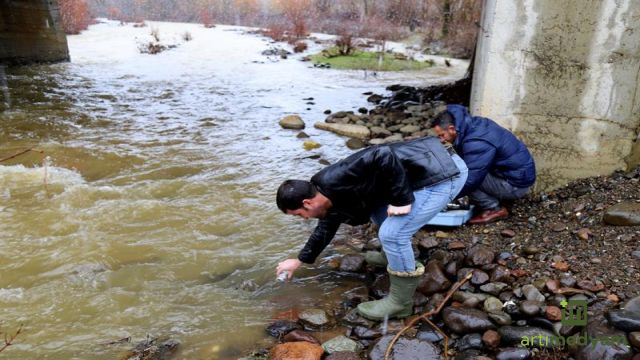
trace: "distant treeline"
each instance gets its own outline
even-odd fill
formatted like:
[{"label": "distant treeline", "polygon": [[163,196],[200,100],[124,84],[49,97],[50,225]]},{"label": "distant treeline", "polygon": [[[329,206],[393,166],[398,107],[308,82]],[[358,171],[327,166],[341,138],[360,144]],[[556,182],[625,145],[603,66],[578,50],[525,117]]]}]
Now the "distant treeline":
[{"label": "distant treeline", "polygon": [[145,20],[158,20],[202,23],[206,25],[215,23],[285,29],[297,35],[310,31],[359,36],[385,38],[389,40],[396,40],[416,35],[435,52],[448,52],[454,56],[469,56],[475,43],[482,2],[478,0],[189,0],[59,0],[65,21],[72,26],[66,27],[68,32],[77,33],[80,26],[88,22],[75,19],[88,16],[105,17],[126,22],[141,22]]}]

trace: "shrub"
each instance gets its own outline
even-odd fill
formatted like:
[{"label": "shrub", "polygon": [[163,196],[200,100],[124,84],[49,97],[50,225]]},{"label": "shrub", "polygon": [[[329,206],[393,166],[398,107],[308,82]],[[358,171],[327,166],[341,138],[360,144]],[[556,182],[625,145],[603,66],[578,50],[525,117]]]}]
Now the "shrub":
[{"label": "shrub", "polygon": [[340,55],[348,55],[352,54],[355,49],[354,46],[353,42],[353,38],[351,34],[343,33],[336,39],[335,44],[336,46]]},{"label": "shrub", "polygon": [[265,35],[269,37],[275,41],[284,41],[285,39],[285,32],[286,28],[283,24],[275,22],[270,25],[265,33]]},{"label": "shrub", "polygon": [[68,34],[78,34],[83,30],[87,29],[92,20],[92,18],[89,12],[86,0],[60,0],[60,11],[63,29]]},{"label": "shrub", "polygon": [[307,43],[302,41],[300,41],[296,43],[293,49],[295,53],[300,53],[305,51],[308,47]]},{"label": "shrub", "polygon": [[187,31],[183,33],[182,37],[184,41],[191,41],[193,38],[191,34],[189,34],[191,33]]}]

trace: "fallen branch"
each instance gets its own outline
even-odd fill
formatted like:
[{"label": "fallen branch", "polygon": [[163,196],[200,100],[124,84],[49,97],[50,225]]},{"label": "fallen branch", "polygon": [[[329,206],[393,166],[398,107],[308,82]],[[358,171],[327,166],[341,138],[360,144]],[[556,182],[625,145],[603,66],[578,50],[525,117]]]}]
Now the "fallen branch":
[{"label": "fallen branch", "polygon": [[5,336],[4,340],[5,344],[1,347],[0,348],[0,352],[4,351],[7,348],[12,345],[12,344],[16,337],[20,334],[23,327],[23,325],[22,323],[16,333],[10,337],[7,337],[7,335],[5,332]]},{"label": "fallen branch", "polygon": [[425,313],[413,319],[400,331],[396,334],[387,347],[385,354],[384,359],[388,360],[393,346],[404,332],[411,328],[420,320],[425,320],[429,324],[444,337],[444,351],[445,359],[448,359],[448,336],[434,324],[428,318],[434,315],[437,315],[455,292],[463,285],[473,277],[473,273],[471,272],[461,280],[455,283],[448,292],[444,298],[435,309]]},{"label": "fallen branch", "polygon": [[34,150],[31,148],[24,150],[10,156],[0,159],[0,162],[3,162],[14,158],[31,151],[35,151],[41,153],[43,153],[43,151],[40,151]]}]

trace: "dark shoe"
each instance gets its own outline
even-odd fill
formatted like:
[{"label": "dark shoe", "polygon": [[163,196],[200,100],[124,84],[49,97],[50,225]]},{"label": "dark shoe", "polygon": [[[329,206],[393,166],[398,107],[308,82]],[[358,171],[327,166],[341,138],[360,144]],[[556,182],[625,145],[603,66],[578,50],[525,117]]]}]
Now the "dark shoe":
[{"label": "dark shoe", "polygon": [[469,220],[469,224],[485,224],[489,223],[508,217],[509,213],[505,207],[502,207],[496,210],[484,210],[478,215]]}]

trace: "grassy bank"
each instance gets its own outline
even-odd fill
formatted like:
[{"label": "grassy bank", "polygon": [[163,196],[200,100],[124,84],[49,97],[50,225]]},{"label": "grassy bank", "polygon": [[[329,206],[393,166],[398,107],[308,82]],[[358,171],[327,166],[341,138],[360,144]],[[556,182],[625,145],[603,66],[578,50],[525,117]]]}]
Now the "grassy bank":
[{"label": "grassy bank", "polygon": [[[400,55],[385,53],[384,52],[382,62],[379,61],[379,53],[375,52],[360,51],[356,51],[348,55],[326,56],[327,51],[310,56],[311,60],[314,64],[330,64],[332,68],[341,69],[350,69],[378,71],[393,71],[420,70],[433,66],[433,61],[418,61],[410,59],[405,59]],[[331,48],[328,52],[331,53]]]}]

